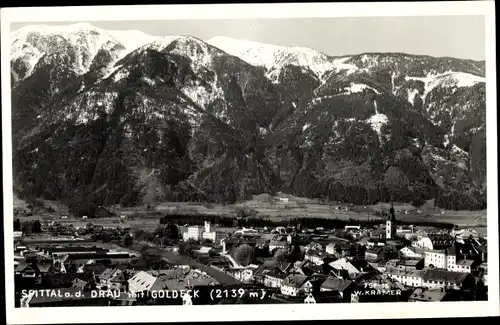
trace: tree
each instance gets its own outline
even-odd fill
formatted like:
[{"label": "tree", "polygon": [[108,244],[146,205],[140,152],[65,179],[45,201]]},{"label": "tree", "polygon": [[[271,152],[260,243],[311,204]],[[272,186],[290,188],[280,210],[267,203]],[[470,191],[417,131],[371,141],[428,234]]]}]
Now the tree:
[{"label": "tree", "polygon": [[253,262],[255,258],[255,253],[254,248],[247,244],[243,244],[235,248],[233,252],[233,257],[237,263],[243,266],[247,266]]},{"label": "tree", "polygon": [[14,222],[14,231],[21,231],[21,223],[19,219],[16,219]]},{"label": "tree", "polygon": [[174,224],[172,223],[168,223],[164,230],[164,234],[168,239],[173,240],[177,240],[179,237],[179,231],[178,227]]},{"label": "tree", "polygon": [[384,183],[390,191],[391,196],[396,195],[394,196],[400,195],[402,191],[403,191],[408,187],[409,183],[408,177],[404,173],[403,174],[399,168],[393,166],[388,168],[384,176]]},{"label": "tree", "polygon": [[133,237],[130,235],[128,234],[123,237],[122,242],[125,247],[129,247],[133,245]]},{"label": "tree", "polygon": [[22,224],[21,228],[23,235],[28,235],[32,233],[32,228],[30,223],[28,222],[26,222]]},{"label": "tree", "polygon": [[36,221],[33,221],[31,226],[32,228],[32,232],[35,233],[40,233],[41,231],[41,224],[39,220],[34,220]]},{"label": "tree", "polygon": [[188,243],[181,242],[178,244],[179,252],[180,254],[190,256],[193,254],[193,250],[192,245]]},{"label": "tree", "polygon": [[112,233],[109,231],[103,231],[100,235],[103,242],[110,242],[112,238]]}]

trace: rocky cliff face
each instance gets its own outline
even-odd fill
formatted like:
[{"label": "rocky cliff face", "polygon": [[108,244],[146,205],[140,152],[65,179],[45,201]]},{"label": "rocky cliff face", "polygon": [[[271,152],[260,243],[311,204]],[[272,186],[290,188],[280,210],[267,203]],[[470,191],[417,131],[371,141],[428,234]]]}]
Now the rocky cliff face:
[{"label": "rocky cliff face", "polygon": [[452,209],[476,209],[485,207],[486,184],[485,97],[484,62],[389,53],[365,54],[336,58],[305,48],[288,48],[221,38],[203,41],[193,37],[154,38],[144,35],[109,32],[86,25],[79,24],[63,28],[25,28],[13,33],[11,58],[14,167],[15,189],[20,195],[64,200],[71,206],[145,203],[163,200],[189,200],[234,201],[255,193],[283,191],[302,196],[327,198],[364,204],[391,199],[418,203],[434,197],[440,206]]}]

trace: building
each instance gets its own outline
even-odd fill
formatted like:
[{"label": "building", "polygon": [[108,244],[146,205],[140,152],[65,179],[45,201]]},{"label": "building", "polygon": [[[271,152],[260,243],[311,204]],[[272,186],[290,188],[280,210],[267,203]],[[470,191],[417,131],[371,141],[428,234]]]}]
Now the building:
[{"label": "building", "polygon": [[323,251],[323,246],[319,243],[314,241],[305,246],[305,250],[306,252],[311,251]]},{"label": "building", "polygon": [[336,255],[337,251],[336,250],[336,244],[334,243],[329,243],[325,248],[325,252],[328,254],[332,255]]},{"label": "building", "polygon": [[376,238],[371,237],[373,238],[369,238],[365,243],[365,246],[368,248],[378,247],[382,247],[386,245],[386,241],[384,239],[378,238],[374,237]]},{"label": "building", "polygon": [[417,240],[413,241],[411,245],[414,247],[429,250],[434,250],[434,247],[432,242],[430,238],[428,237],[417,237]]},{"label": "building", "polygon": [[425,250],[425,255],[424,266],[426,267],[430,267],[442,269],[447,269],[448,261],[446,251],[442,250],[427,250],[426,252]]},{"label": "building", "polygon": [[202,235],[204,231],[204,228],[199,226],[192,226],[194,227],[189,227],[187,231],[183,235],[183,239],[184,241],[193,240],[198,241],[202,240]]},{"label": "building", "polygon": [[113,269],[107,268],[103,273],[99,275],[99,283],[101,286],[109,288],[111,285],[111,281],[109,281],[117,275],[122,273],[122,271],[118,269]]},{"label": "building", "polygon": [[140,271],[128,280],[128,284],[129,292],[135,293],[138,292],[152,292],[161,290],[165,288],[162,282],[156,277],[144,271]]},{"label": "building", "polygon": [[432,302],[445,301],[449,301],[448,299],[450,296],[449,292],[445,290],[441,289],[437,289],[431,290],[420,288],[416,288],[409,297],[408,300],[410,302]]},{"label": "building", "polygon": [[244,235],[251,236],[251,235],[255,236],[259,235],[259,232],[256,230],[252,228],[248,228],[244,227],[243,228],[238,230],[233,233],[236,235]]},{"label": "building", "polygon": [[414,231],[414,226],[412,225],[406,227],[402,226],[397,227],[396,232],[396,234],[400,236],[404,236],[408,234],[412,234]]},{"label": "building", "polygon": [[329,276],[321,285],[319,290],[322,292],[327,292],[334,293],[342,298],[342,300],[346,299],[350,299],[351,294],[355,289],[355,285],[353,281],[343,279]]},{"label": "building", "polygon": [[407,270],[420,270],[424,268],[424,258],[416,258],[414,259],[407,259],[399,260],[397,266],[400,268]]},{"label": "building", "polygon": [[254,271],[259,267],[256,265],[252,264],[244,268],[231,270],[231,272],[232,276],[241,281],[244,283],[251,283],[255,280],[254,275]]},{"label": "building", "polygon": [[342,258],[337,260],[330,263],[329,264],[332,268],[334,272],[341,273],[347,273],[351,277],[355,277],[364,272],[369,271],[370,267],[367,263],[362,263],[362,261],[356,261],[346,258]]},{"label": "building", "polygon": [[425,250],[421,248],[409,246],[408,246],[401,248],[399,251],[401,256],[407,258],[421,258],[425,257]]},{"label": "building", "polygon": [[266,287],[275,288],[280,288],[284,280],[287,276],[287,274],[285,273],[280,272],[276,270],[272,270],[270,271],[264,275],[264,284]]},{"label": "building", "polygon": [[465,290],[469,289],[473,286],[475,281],[472,275],[470,273],[450,272],[452,271],[433,269],[435,270],[428,270],[424,273],[423,278],[423,282],[422,286],[431,289],[441,288],[459,290]]},{"label": "building", "polygon": [[297,274],[292,274],[288,276],[282,281],[280,288],[281,294],[288,296],[294,297],[298,296],[303,286],[307,281],[309,277]]},{"label": "building", "polygon": [[324,255],[320,252],[314,250],[310,250],[306,252],[304,258],[305,260],[310,261],[316,265],[321,265],[324,263],[323,258],[324,260]]},{"label": "building", "polygon": [[395,280],[406,286],[415,287],[423,287],[423,276],[425,272],[420,270],[407,270],[396,268],[388,268],[384,271],[386,275]]},{"label": "building", "polygon": [[396,221],[393,204],[391,201],[390,215],[387,221],[386,222],[386,239],[396,238]]},{"label": "building", "polygon": [[370,248],[365,251],[365,259],[370,261],[374,261],[383,260],[385,255],[384,253],[385,251],[383,247],[373,247],[375,248]]},{"label": "building", "polygon": [[279,249],[283,249],[287,248],[289,244],[288,243],[285,239],[285,241],[281,241],[272,240],[269,244],[269,252],[272,253],[276,250]]},{"label": "building", "polygon": [[474,260],[461,259],[454,264],[449,263],[447,270],[450,271],[464,273],[473,273],[473,272],[476,268],[476,264]]},{"label": "building", "polygon": [[226,233],[221,231],[212,231],[210,232],[203,232],[202,235],[202,239],[205,240],[207,239],[210,240],[214,243],[220,243],[220,241],[226,237]]}]

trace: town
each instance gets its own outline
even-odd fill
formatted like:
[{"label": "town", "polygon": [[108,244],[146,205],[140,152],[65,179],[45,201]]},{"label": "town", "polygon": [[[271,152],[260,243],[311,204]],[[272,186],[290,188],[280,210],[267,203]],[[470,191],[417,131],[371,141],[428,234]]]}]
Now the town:
[{"label": "town", "polygon": [[[487,237],[470,227],[454,227],[445,229],[436,226],[404,224],[398,221],[393,205],[390,210],[383,213],[383,218],[369,223],[338,223],[334,229],[326,221],[324,227],[306,227],[301,223],[290,221],[282,226],[251,226],[239,224],[229,227],[202,219],[189,225],[162,216],[154,232],[124,227],[103,227],[89,222],[84,226],[65,226],[53,221],[14,221],[14,255],[16,307],[82,306],[185,305],[220,304],[325,303],[404,302],[468,301],[487,300]],[[115,294],[94,294],[98,291],[113,291]],[[36,294],[50,291],[58,294]]]}]

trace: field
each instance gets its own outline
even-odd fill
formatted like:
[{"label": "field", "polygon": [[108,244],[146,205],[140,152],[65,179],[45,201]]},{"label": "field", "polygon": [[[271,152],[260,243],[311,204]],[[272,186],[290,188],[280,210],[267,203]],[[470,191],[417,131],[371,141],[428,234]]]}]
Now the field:
[{"label": "field", "polygon": [[[144,207],[124,208],[116,206],[111,209],[118,217],[91,219],[83,219],[70,216],[66,207],[58,202],[50,201],[43,201],[45,205],[50,206],[56,212],[39,214],[21,218],[25,220],[37,219],[44,220],[56,220],[61,223],[81,227],[91,222],[106,227],[125,227],[138,228],[149,231],[154,230],[158,225],[160,216],[177,215],[217,215],[229,217],[235,217],[240,209],[257,217],[273,220],[286,220],[292,218],[323,218],[345,220],[353,219],[358,220],[369,220],[382,219],[375,215],[377,211],[389,211],[390,205],[386,203],[368,206],[351,206],[348,211],[342,211],[348,205],[337,202],[322,202],[317,200],[281,195],[278,198],[265,194],[255,196],[250,200],[231,205],[221,205],[191,202],[164,202],[154,206],[148,212]],[[420,208],[420,212],[414,207],[409,204],[395,203],[396,218],[406,223],[417,222],[443,222],[455,224],[462,227],[471,226],[486,226],[487,220],[487,211],[445,211],[434,207],[434,201],[430,201]],[[20,207],[27,205],[25,201],[15,198],[14,207]],[[127,217],[123,220],[118,216],[122,215]],[[68,216],[62,220],[61,216]],[[129,218],[134,214],[135,218]],[[408,213],[404,211],[414,211]]]}]

